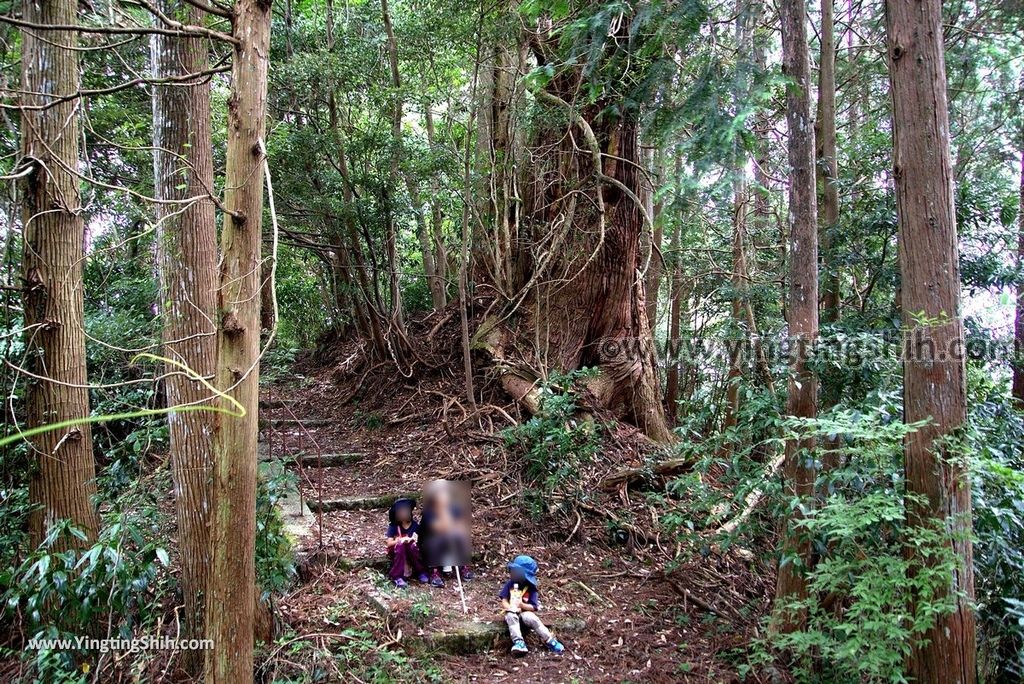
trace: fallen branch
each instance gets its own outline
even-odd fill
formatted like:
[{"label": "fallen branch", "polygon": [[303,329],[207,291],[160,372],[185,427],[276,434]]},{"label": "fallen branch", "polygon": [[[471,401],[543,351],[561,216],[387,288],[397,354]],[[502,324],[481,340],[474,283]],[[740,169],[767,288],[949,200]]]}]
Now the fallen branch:
[{"label": "fallen branch", "polygon": [[651,467],[633,467],[621,469],[603,479],[599,485],[601,489],[608,490],[615,489],[623,485],[642,480],[650,475],[661,476],[668,476],[693,466],[693,460],[688,458],[676,458],[657,462]]},{"label": "fallen branch", "polygon": [[[765,496],[763,486],[751,491],[744,499],[744,509],[736,516],[715,530],[715,535],[732,533],[746,520],[763,500]],[[766,482],[774,477],[784,462],[786,454],[782,453],[767,465],[761,482]]]}]

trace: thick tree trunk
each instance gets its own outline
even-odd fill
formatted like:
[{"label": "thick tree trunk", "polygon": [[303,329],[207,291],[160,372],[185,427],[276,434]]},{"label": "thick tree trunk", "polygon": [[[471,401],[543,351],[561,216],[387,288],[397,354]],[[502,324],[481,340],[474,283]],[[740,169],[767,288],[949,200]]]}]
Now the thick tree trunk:
[{"label": "thick tree trunk", "polygon": [[[89,411],[83,318],[83,293],[84,229],[78,176],[80,145],[79,107],[82,101],[75,97],[53,105],[58,98],[75,94],[79,88],[78,36],[76,32],[24,30],[21,61],[22,117],[22,163],[31,169],[23,191],[23,296],[27,369],[34,375],[26,379],[27,428],[89,417]],[[33,547],[41,543],[52,524],[68,519],[91,539],[95,539],[99,520],[91,499],[95,492],[95,470],[90,425],[81,424],[39,434],[30,440],[38,464],[29,482],[29,500],[38,507],[30,516],[30,536]],[[22,19],[33,24],[76,24],[77,0],[25,0]],[[73,537],[59,540],[56,551],[77,544]]]},{"label": "thick tree trunk", "polygon": [[816,176],[820,201],[819,236],[824,269],[821,315],[823,322],[830,323],[839,320],[840,294],[840,283],[839,272],[831,246],[831,235],[835,232],[839,217],[837,152],[836,131],[836,95],[834,17],[834,0],[821,0],[821,27],[820,31],[821,47],[817,112],[815,123],[816,157],[817,161]]},{"label": "thick tree trunk", "polygon": [[[655,441],[670,442],[673,436],[665,420],[654,358],[653,341],[646,313],[641,242],[646,225],[641,204],[637,121],[627,114],[623,118],[597,117],[601,104],[577,113],[559,93],[572,93],[576,83],[571,76],[556,78],[551,91],[536,92],[538,100],[550,108],[556,123],[543,124],[537,135],[532,176],[523,194],[527,223],[519,228],[520,234],[530,235],[538,256],[530,265],[529,277],[512,306],[520,305],[522,320],[504,327],[504,337],[519,338],[518,348],[533,348],[534,365],[550,371],[568,372],[585,366],[601,368],[601,378],[590,386],[602,405],[613,407]],[[527,245],[514,259],[531,254]],[[564,135],[568,125],[578,138]],[[583,201],[576,201],[582,191],[588,195]]]},{"label": "thick tree trunk", "polygon": [[518,154],[516,119],[521,78],[526,70],[526,51],[518,40],[505,36],[486,48],[480,67],[478,87],[476,169],[480,181],[475,190],[477,194],[473,238],[472,279],[478,288],[495,291],[507,297],[512,297],[523,280],[530,264],[519,248],[521,221],[515,170]]},{"label": "thick tree trunk", "polygon": [[[805,5],[802,0],[783,0],[780,6],[784,74],[791,80],[786,89],[787,126],[788,130],[790,254],[788,317],[791,362],[786,411],[789,416],[812,419],[817,413],[817,378],[807,362],[807,352],[818,336],[817,232],[813,129],[810,114],[810,76]],[[779,567],[775,600],[780,603],[806,597],[805,569],[810,555],[809,543],[796,531],[792,520],[788,520],[783,534],[783,561]],[[787,443],[784,470],[784,489],[787,496],[809,498],[813,494],[814,472],[806,451],[814,447],[813,440]],[[801,611],[794,612],[780,609],[776,614],[775,627],[781,631],[791,631],[802,627],[805,616]]]},{"label": "thick tree trunk", "polygon": [[[216,372],[216,343],[215,302],[217,256],[215,207],[212,198],[213,174],[209,78],[203,78],[153,90],[154,186],[158,200],[192,200],[186,204],[164,203],[157,205],[159,266],[163,328],[164,355],[206,379]],[[183,619],[184,638],[203,638],[203,614],[210,559],[209,512],[211,508],[213,413],[204,412],[172,412],[168,414],[171,459],[181,563],[181,586],[185,604]],[[163,35],[152,36],[152,67],[156,78],[180,77],[208,69],[208,45],[204,39]],[[179,367],[169,366],[165,384],[167,407],[198,405],[211,396],[208,390],[182,373]],[[161,0],[159,7],[164,14],[194,26],[202,23],[202,12],[187,3],[176,0]],[[201,651],[186,652],[186,669],[197,675],[202,666]]]},{"label": "thick tree trunk", "polygon": [[[206,604],[207,634],[216,647],[206,652],[206,682],[252,682],[253,670],[254,609],[256,602],[254,557],[260,321],[261,227],[262,223],[268,63],[271,15],[269,2],[262,0],[238,0],[234,6],[233,35],[239,42],[234,47],[231,96],[228,103],[228,132],[224,206],[226,211],[221,237],[220,287],[217,294],[218,326],[216,387],[234,398],[246,410],[243,418],[218,413],[214,444],[214,506],[211,518],[212,564]],[[223,398],[218,403],[223,409],[234,410]]]},{"label": "thick tree trunk", "polygon": [[972,527],[970,482],[960,456],[948,454],[936,441],[957,430],[966,420],[966,390],[963,352],[964,332],[960,309],[960,278],[950,151],[946,77],[943,48],[942,5],[939,0],[912,2],[886,1],[886,26],[893,105],[894,171],[898,223],[903,323],[910,334],[904,362],[904,419],[908,423],[931,419],[930,423],[905,439],[905,472],[907,493],[925,498],[924,505],[908,504],[908,525],[937,526],[951,530],[950,544],[960,563],[945,589],[956,595],[956,610],[939,616],[923,642],[915,644],[908,662],[908,674],[914,682],[929,683],[949,682],[970,683],[976,680],[975,618],[970,605],[973,599]]}]

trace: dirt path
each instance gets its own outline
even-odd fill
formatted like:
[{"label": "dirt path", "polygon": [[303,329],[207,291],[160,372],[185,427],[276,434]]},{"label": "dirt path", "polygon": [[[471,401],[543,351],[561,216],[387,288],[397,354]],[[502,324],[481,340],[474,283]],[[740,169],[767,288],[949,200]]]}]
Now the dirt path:
[{"label": "dirt path", "polygon": [[[472,487],[475,580],[466,584],[467,613],[450,579],[445,589],[416,585],[402,591],[391,586],[383,574],[387,500],[369,501],[352,509],[306,515],[309,533],[299,541],[303,580],[278,606],[296,635],[334,634],[354,627],[369,631],[389,649],[402,649],[440,672],[441,681],[546,681],[550,682],[731,681],[736,675],[724,653],[745,643],[749,625],[726,619],[681,598],[679,591],[661,578],[661,568],[647,556],[609,545],[603,520],[583,518],[575,530],[531,519],[494,441],[482,431],[479,438],[453,438],[451,421],[435,418],[452,408],[441,393],[418,392],[413,415],[408,399],[399,395],[372,410],[353,402],[339,406],[332,383],[307,379],[270,389],[261,412],[263,458],[282,461],[296,475],[306,506],[314,510],[338,500],[418,491],[427,482],[438,477],[469,480]],[[554,627],[568,649],[561,657],[548,654],[533,636],[530,655],[513,660],[496,593],[507,576],[504,565],[518,553],[528,553],[538,560],[543,620]],[[318,457],[343,455],[344,465],[315,468]]]}]

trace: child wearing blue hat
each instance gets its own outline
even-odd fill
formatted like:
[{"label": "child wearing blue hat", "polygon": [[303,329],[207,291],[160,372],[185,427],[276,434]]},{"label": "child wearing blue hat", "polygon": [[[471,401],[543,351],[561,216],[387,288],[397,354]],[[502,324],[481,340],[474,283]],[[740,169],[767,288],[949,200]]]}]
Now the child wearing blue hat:
[{"label": "child wearing blue hat", "polygon": [[389,523],[386,533],[386,545],[390,563],[389,576],[397,587],[402,588],[407,586],[406,577],[417,576],[420,583],[426,583],[428,580],[418,546],[418,524],[413,517],[415,503],[412,499],[402,498],[394,502],[388,511]]},{"label": "child wearing blue hat", "polygon": [[510,578],[502,587],[499,594],[512,641],[511,653],[515,656],[525,655],[528,651],[522,632],[524,626],[534,630],[552,653],[561,654],[565,648],[551,633],[536,614],[539,607],[537,584],[537,562],[528,555],[520,555],[507,565]]}]

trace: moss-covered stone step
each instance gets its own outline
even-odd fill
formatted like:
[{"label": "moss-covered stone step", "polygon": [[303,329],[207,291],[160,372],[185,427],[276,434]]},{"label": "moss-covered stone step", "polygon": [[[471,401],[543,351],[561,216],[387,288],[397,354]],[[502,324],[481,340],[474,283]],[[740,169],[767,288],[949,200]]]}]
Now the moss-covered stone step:
[{"label": "moss-covered stone step", "polygon": [[[508,648],[508,632],[506,624],[502,621],[485,621],[477,622],[468,620],[460,624],[440,632],[431,632],[425,629],[423,635],[417,634],[405,636],[402,641],[409,650],[418,653],[444,653],[452,655],[467,655]],[[548,623],[548,627],[561,639],[563,635],[577,634],[585,630],[587,624],[584,620],[573,618],[564,618]],[[531,647],[538,646],[535,639],[527,638]]]},{"label": "moss-covered stone step", "polygon": [[282,418],[260,418],[261,427],[268,425],[279,428],[294,427],[314,428],[334,425],[339,422],[334,419],[304,419]]},{"label": "moss-covered stone step", "polygon": [[271,454],[268,447],[261,446],[258,458],[262,461],[279,461],[289,465],[296,465],[301,464],[303,468],[336,467],[356,463],[365,458],[365,454],[357,453],[325,453],[318,456],[314,453],[300,452],[284,455],[277,453]]},{"label": "moss-covered stone step", "polygon": [[400,492],[387,494],[351,496],[331,499],[326,499],[322,502],[312,500],[308,502],[313,512],[325,512],[347,510],[368,510],[386,508],[390,507],[395,501],[401,498],[415,498],[419,497],[419,492]]}]

